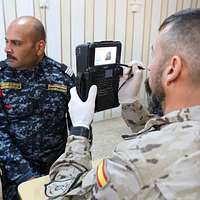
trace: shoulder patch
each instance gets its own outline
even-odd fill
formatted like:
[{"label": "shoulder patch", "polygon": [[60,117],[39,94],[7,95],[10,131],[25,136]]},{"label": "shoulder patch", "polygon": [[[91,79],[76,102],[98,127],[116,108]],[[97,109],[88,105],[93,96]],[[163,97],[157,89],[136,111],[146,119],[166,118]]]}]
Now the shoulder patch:
[{"label": "shoulder patch", "polygon": [[97,167],[96,174],[97,183],[99,187],[99,188],[103,188],[109,183],[109,179],[107,171],[107,165],[106,167],[107,163],[106,160],[101,160],[98,165]]}]

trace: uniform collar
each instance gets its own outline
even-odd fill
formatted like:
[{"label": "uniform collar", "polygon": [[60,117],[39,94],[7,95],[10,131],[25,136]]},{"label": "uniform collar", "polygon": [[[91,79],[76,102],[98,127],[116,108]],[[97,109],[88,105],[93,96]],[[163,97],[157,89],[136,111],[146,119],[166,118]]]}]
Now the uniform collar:
[{"label": "uniform collar", "polygon": [[171,122],[176,122],[189,121],[191,120],[196,121],[200,121],[200,105],[195,105],[197,106],[194,106],[186,108],[180,109],[181,110],[171,112],[166,114],[164,117],[168,118],[170,121]]},{"label": "uniform collar", "polygon": [[[33,79],[37,78],[38,75],[42,73],[44,67],[46,62],[45,59],[46,61],[46,55],[44,55],[44,56],[40,62],[35,65],[34,66],[31,70],[23,69],[25,70],[18,70],[11,68],[12,71],[18,75],[16,76],[23,75],[21,76],[25,77],[25,79]],[[21,82],[21,79],[20,80]]]},{"label": "uniform collar", "polygon": [[200,105],[195,106],[186,108],[185,108],[175,111],[168,113],[162,117],[155,117],[149,120],[145,125],[144,129],[143,129],[137,133],[132,135],[125,135],[127,136],[122,138],[126,139],[130,139],[142,134],[153,131],[157,131],[161,129],[162,126],[173,123],[177,122],[190,121],[200,121]]},{"label": "uniform collar", "polygon": [[171,112],[163,116],[164,117],[159,117],[151,119],[147,122],[144,129],[148,129],[148,130],[153,127],[156,128],[156,127],[160,127],[167,124],[178,122],[189,121],[193,120],[194,121],[200,121],[200,105],[197,106],[196,106],[180,109],[181,110]]},{"label": "uniform collar", "polygon": [[47,57],[45,53],[43,57],[41,60],[37,65],[40,66],[45,66],[46,64]]}]

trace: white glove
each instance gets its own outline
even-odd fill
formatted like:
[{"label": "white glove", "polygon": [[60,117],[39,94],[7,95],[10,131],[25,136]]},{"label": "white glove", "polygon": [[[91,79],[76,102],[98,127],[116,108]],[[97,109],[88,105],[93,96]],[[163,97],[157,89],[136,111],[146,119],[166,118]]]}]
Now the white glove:
[{"label": "white glove", "polygon": [[141,62],[137,61],[133,61],[128,65],[133,67],[129,68],[126,67],[123,71],[123,75],[120,79],[119,89],[118,96],[120,104],[131,103],[132,103],[136,100],[137,100],[139,92],[143,78],[143,71],[140,67],[139,69],[138,66],[142,67],[144,69],[143,65]]},{"label": "white glove", "polygon": [[95,101],[97,92],[97,88],[96,85],[94,85],[90,88],[88,96],[87,101],[83,102],[79,97],[77,93],[76,87],[71,88],[70,90],[71,98],[68,105],[69,109],[69,113],[74,127],[81,126],[88,128],[91,123],[93,119],[95,106]]}]

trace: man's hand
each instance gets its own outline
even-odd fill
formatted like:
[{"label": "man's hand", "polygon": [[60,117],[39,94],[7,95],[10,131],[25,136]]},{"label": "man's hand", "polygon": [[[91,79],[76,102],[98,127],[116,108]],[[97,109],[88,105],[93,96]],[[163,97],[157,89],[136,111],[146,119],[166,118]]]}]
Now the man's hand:
[{"label": "man's hand", "polygon": [[129,66],[131,67],[129,68],[125,68],[123,71],[123,75],[120,79],[120,84],[118,96],[120,104],[129,103],[133,103],[137,98],[141,85],[143,77],[143,74],[142,69],[144,69],[143,65],[141,62],[137,61],[132,61]]},{"label": "man's hand", "polygon": [[94,115],[95,103],[96,96],[97,92],[97,88],[96,85],[94,85],[90,88],[87,101],[83,102],[79,97],[77,93],[76,87],[71,88],[70,92],[71,96],[71,98],[68,105],[69,107],[69,113],[74,127],[81,126],[88,128],[92,121]]}]

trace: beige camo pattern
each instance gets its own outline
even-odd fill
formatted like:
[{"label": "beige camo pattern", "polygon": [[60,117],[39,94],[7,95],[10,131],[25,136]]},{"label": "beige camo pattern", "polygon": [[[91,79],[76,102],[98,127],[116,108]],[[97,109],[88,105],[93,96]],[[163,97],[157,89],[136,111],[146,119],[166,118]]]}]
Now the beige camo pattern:
[{"label": "beige camo pattern", "polygon": [[128,127],[130,127],[133,133],[137,133],[140,130],[144,128],[144,126],[149,119],[153,117],[153,115],[149,113],[145,107],[136,100],[134,103],[130,104],[122,104],[122,108],[123,112],[122,111],[122,116]]},{"label": "beige camo pattern", "polygon": [[[109,183],[103,188],[99,188],[96,179],[96,170],[90,170],[82,180],[82,185],[64,195],[58,198],[50,198],[55,200],[72,199],[76,200],[81,199],[118,200],[196,200],[200,199],[200,106],[196,106],[167,114],[164,117],[151,119],[146,123],[145,127],[135,139],[131,137],[117,146],[111,158],[106,159],[106,172],[109,178]],[[82,148],[76,147],[76,151],[72,153],[65,152],[65,159],[75,162],[77,155],[81,158],[76,163],[88,167],[86,161],[89,161],[87,153],[88,147],[88,141],[79,137],[71,137],[66,147],[73,149],[73,146],[81,144]],[[74,174],[70,174],[72,170],[64,171],[68,177],[74,177]],[[84,142],[86,151],[83,151]],[[50,170],[54,171],[54,167]],[[71,167],[67,166],[68,170]]]}]

